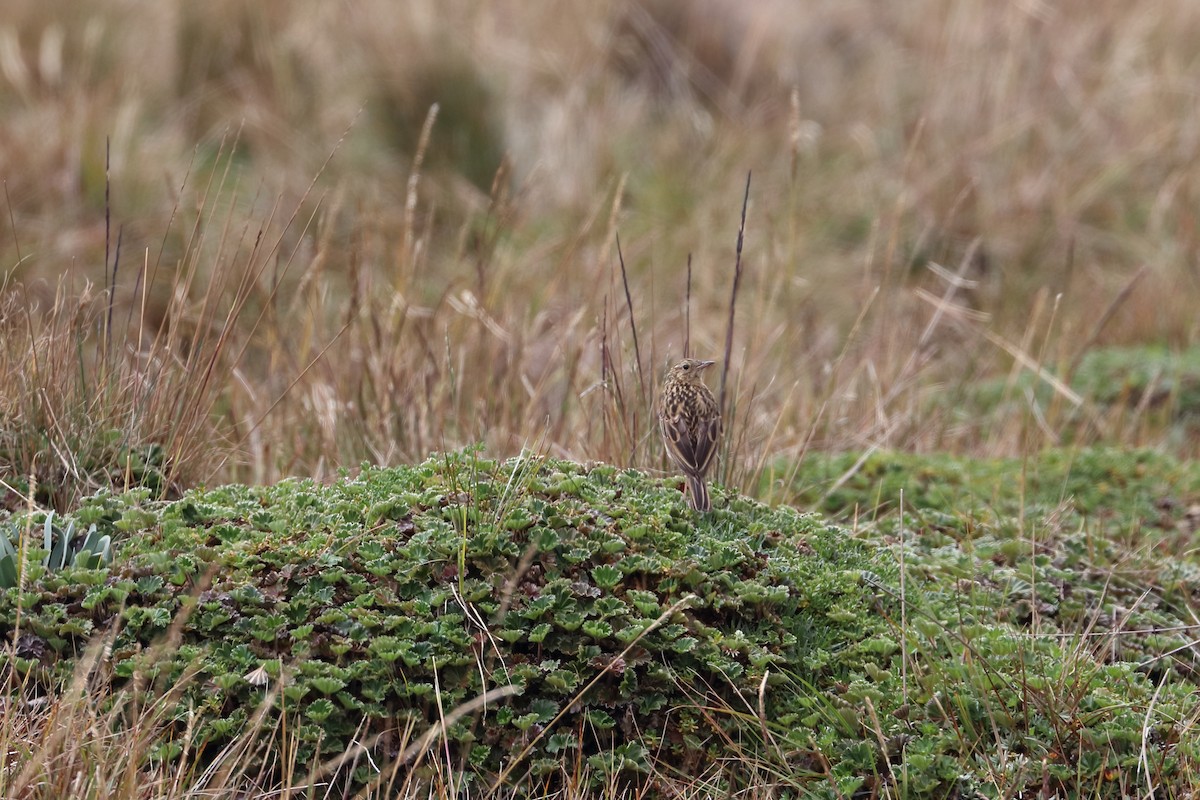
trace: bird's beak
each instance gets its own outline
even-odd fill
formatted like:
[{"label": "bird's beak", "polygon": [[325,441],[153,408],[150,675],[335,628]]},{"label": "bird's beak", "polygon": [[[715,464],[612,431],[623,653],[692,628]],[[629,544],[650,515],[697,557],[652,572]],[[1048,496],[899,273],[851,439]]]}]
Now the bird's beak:
[{"label": "bird's beak", "polygon": [[712,366],[717,362],[710,360],[707,361],[701,361],[697,366],[699,370],[702,370]]}]

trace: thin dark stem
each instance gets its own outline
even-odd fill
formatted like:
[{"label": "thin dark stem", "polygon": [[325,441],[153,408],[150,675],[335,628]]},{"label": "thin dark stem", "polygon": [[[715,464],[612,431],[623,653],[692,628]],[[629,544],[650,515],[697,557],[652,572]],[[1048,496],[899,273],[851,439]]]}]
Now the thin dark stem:
[{"label": "thin dark stem", "polygon": [[748,172],[737,242],[735,266],[735,270],[729,309],[724,358],[720,390],[719,405],[723,416],[725,409],[727,378],[731,359],[734,325],[735,306],[742,274],[742,264],[741,260],[751,178],[751,172]]},{"label": "thin dark stem", "polygon": [[635,317],[625,264],[619,240],[619,234],[616,234],[616,243],[621,271],[627,307],[629,313],[637,366],[637,371],[642,399],[644,402],[646,395],[646,390]]},{"label": "thin dark stem", "polygon": [[128,331],[132,323],[132,316],[134,308],[138,306],[137,298],[140,290],[142,281],[146,271],[146,265],[144,260],[143,263],[139,268],[135,278],[135,283],[131,295],[131,300],[125,328]]},{"label": "thin dark stem", "polygon": [[[109,266],[111,234],[110,176],[111,138],[106,136],[105,185],[105,248],[104,269],[105,287],[109,294],[110,309],[111,309],[112,293],[108,286],[109,276],[108,270]],[[109,338],[111,334],[111,314],[110,315],[108,329],[105,333],[104,352],[106,362],[109,350]]]},{"label": "thin dark stem", "polygon": [[604,330],[601,343],[602,351],[602,375],[607,376],[607,380],[611,380],[611,385],[616,402],[617,419],[620,424],[617,428],[617,433],[624,433],[628,437],[626,405],[621,377],[612,356],[612,350],[608,343],[607,318],[607,308],[610,298],[606,295],[605,303]]},{"label": "thin dark stem", "polygon": [[111,143],[110,138],[106,137],[105,185],[105,249],[104,272],[107,288],[109,258],[110,254],[110,223],[111,219],[110,210],[110,165]]},{"label": "thin dark stem", "polygon": [[687,277],[685,307],[685,338],[683,346],[683,357],[686,358],[690,357],[690,306],[692,279],[692,254],[689,252],[687,260]]},{"label": "thin dark stem", "polygon": [[601,356],[601,383],[606,385],[607,379],[608,368],[607,347],[607,327],[608,297],[606,296],[603,309],[602,317],[600,342]]},{"label": "thin dark stem", "polygon": [[111,342],[113,334],[113,317],[114,303],[122,241],[123,237],[123,224],[119,229],[113,264],[111,286],[108,297],[106,345],[106,357],[107,359],[111,346]]},{"label": "thin dark stem", "polygon": [[601,384],[604,388],[603,393],[604,402],[602,408],[601,418],[602,424],[602,431],[605,453],[609,453],[609,419],[610,407],[607,401],[609,397],[607,380],[608,372],[607,326],[609,298],[606,294],[603,310],[600,343],[601,375]]}]

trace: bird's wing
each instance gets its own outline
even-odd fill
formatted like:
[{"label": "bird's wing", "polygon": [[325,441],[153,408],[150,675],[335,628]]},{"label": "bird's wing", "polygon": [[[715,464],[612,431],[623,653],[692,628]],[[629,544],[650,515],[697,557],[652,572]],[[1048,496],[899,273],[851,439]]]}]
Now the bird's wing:
[{"label": "bird's wing", "polygon": [[693,437],[682,415],[669,416],[664,414],[660,418],[660,424],[664,440],[671,456],[685,472],[697,472],[697,452]]},{"label": "bird's wing", "polygon": [[697,421],[694,427],[689,427],[684,415],[670,416],[662,415],[660,421],[663,435],[671,455],[685,471],[701,476],[707,472],[715,456],[721,428],[720,419],[716,417]]},{"label": "bird's wing", "polygon": [[700,420],[694,433],[694,446],[695,470],[697,474],[704,475],[710,467],[715,457],[717,450],[717,443],[720,437],[721,421],[719,417],[713,417],[708,419]]}]

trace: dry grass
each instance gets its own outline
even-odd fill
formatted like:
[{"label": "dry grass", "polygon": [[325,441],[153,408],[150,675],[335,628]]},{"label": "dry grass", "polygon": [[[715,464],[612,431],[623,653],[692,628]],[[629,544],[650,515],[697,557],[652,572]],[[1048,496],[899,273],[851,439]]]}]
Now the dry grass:
[{"label": "dry grass", "polygon": [[[736,436],[722,478],[749,488],[769,456],[820,448],[887,446],[1009,454],[1057,438],[1073,407],[1036,409],[986,432],[926,400],[988,374],[1065,370],[1084,346],[1157,340],[1184,347],[1196,335],[1187,289],[1194,284],[1197,112],[1184,100],[1199,68],[1190,48],[1200,15],[1184,2],[1137,10],[1118,4],[1029,7],[934,2],[884,10],[860,1],[800,14],[788,4],[579,4],[569,17],[469,3],[263,6],[230,1],[216,8],[130,2],[77,18],[55,3],[15,3],[0,34],[1,171],[8,191],[3,371],[5,429],[30,425],[50,441],[19,437],[4,476],[78,474],[81,491],[96,483],[67,453],[64,413],[166,448],[172,481],[273,480],[283,474],[328,475],[338,465],[420,458],[430,450],[482,440],[500,454],[542,437],[561,455],[661,466],[649,435],[649,400],[630,348],[637,325],[649,384],[684,345],[686,258],[693,255],[691,345],[697,354],[722,352],[742,183],[753,168],[741,304],[730,373]],[[44,383],[77,374],[72,411]],[[632,300],[626,304],[613,246],[622,231]],[[121,263],[111,295],[104,292],[121,230]],[[926,270],[928,260],[943,263],[959,282]],[[1147,272],[1130,293],[1121,291],[1137,268]],[[105,182],[105,140],[111,141],[110,183]]]}]

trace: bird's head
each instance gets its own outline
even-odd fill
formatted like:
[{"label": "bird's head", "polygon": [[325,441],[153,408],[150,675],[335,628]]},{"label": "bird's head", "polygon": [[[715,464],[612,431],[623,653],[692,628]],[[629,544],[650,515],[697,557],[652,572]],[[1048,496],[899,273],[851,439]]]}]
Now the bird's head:
[{"label": "bird's head", "polygon": [[684,383],[701,383],[703,371],[712,366],[716,362],[688,358],[681,361],[670,369],[668,377]]}]

